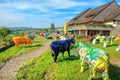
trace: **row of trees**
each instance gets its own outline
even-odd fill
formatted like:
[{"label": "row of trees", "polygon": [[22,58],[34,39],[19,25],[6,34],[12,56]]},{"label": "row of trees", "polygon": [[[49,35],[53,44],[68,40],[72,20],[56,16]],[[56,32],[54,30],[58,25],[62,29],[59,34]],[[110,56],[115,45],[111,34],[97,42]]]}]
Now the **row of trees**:
[{"label": "row of trees", "polygon": [[[8,28],[0,28],[0,39],[2,39],[6,37],[10,32],[11,34],[11,30]],[[42,31],[46,32],[50,32],[51,33],[55,32],[55,27],[54,23],[51,23],[50,28],[49,29],[45,28],[47,29],[42,29]]]},{"label": "row of trees", "polygon": [[[41,32],[48,32],[52,33],[55,32],[55,27],[54,23],[51,23],[50,28],[42,29],[38,30],[40,29],[28,30],[28,28],[24,28],[24,30],[22,31],[20,31],[16,29],[17,30],[13,30],[10,28],[2,28],[4,27],[0,28],[0,46],[6,44],[4,45],[11,43],[12,41],[12,37],[16,35],[19,36],[20,34],[20,36],[24,34],[35,34],[35,32],[38,32],[36,31]],[[32,33],[30,33],[30,32],[31,32]]]},{"label": "row of trees", "polygon": [[[3,38],[8,35],[11,31],[9,28],[0,28],[0,37]],[[47,29],[43,29],[43,31],[47,31],[54,32],[55,28],[54,22],[53,24],[52,22],[49,29],[45,28]]]},{"label": "row of trees", "polygon": [[[9,28],[0,28],[0,38],[3,38],[7,36],[11,31],[10,32]],[[54,32],[55,28],[55,27],[54,23],[51,23],[50,28],[49,32],[50,30],[50,32]],[[48,29],[44,29],[44,31],[48,31]]]}]

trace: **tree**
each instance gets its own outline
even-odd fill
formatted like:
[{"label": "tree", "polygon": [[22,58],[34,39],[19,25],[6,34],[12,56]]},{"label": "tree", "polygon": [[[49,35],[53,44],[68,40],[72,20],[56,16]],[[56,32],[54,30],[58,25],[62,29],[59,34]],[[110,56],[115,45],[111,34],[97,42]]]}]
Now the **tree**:
[{"label": "tree", "polygon": [[54,23],[51,23],[50,30],[51,34],[53,32],[55,32],[55,27]]},{"label": "tree", "polygon": [[7,36],[10,32],[11,31],[7,28],[0,28],[0,40],[2,41],[6,41],[8,38],[8,36]]},{"label": "tree", "polygon": [[44,31],[42,32],[48,32],[48,29],[46,28],[42,30]]},{"label": "tree", "polygon": [[4,37],[10,33],[10,30],[7,28],[0,28],[0,36]]}]

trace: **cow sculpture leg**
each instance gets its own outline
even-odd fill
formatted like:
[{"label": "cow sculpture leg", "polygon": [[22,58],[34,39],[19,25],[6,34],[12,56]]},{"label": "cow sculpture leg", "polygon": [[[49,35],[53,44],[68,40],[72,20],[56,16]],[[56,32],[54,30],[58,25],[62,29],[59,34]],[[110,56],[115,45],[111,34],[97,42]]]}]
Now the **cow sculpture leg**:
[{"label": "cow sculpture leg", "polygon": [[57,59],[59,53],[55,53],[54,60],[55,63]]},{"label": "cow sculpture leg", "polygon": [[62,57],[64,57],[64,52],[62,52]]},{"label": "cow sculpture leg", "polygon": [[57,52],[52,51],[52,57],[54,58],[54,62],[56,62],[59,52],[55,51]]},{"label": "cow sculpture leg", "polygon": [[108,71],[108,63],[105,67],[105,69],[102,73],[102,79],[105,80],[109,80]]},{"label": "cow sculpture leg", "polygon": [[89,80],[92,80],[90,79],[95,78],[96,74],[96,71],[94,67],[92,66],[90,66],[90,76]]},{"label": "cow sculpture leg", "polygon": [[70,58],[70,49],[66,50],[68,51],[68,55]]},{"label": "cow sculpture leg", "polygon": [[80,72],[83,72],[84,71],[86,66],[85,65],[85,56],[87,53],[87,49],[85,48],[81,48],[83,49],[80,49],[79,53],[81,57],[80,58],[81,63],[80,61],[81,67]]}]

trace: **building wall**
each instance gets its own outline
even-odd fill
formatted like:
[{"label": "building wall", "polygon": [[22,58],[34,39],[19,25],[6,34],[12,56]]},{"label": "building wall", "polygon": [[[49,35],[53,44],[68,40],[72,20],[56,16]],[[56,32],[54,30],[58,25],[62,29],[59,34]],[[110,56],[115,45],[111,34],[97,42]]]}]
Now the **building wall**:
[{"label": "building wall", "polygon": [[111,21],[109,22],[104,23],[108,25],[113,25],[113,22]]},{"label": "building wall", "polygon": [[112,25],[114,27],[118,26],[117,25],[117,21],[108,21],[110,22],[105,22],[106,25]]},{"label": "building wall", "polygon": [[116,35],[120,34],[120,21],[117,21],[116,24],[116,26],[113,26],[116,28],[111,31],[111,36],[118,36]]},{"label": "building wall", "polygon": [[72,26],[75,34],[83,34],[85,36],[89,36],[87,35],[92,36],[99,34],[106,36],[109,36],[110,34],[110,30],[112,30],[111,27],[106,27],[98,26],[94,27],[96,26],[84,26],[86,25],[82,26],[81,25],[77,26],[79,25],[76,25]]}]

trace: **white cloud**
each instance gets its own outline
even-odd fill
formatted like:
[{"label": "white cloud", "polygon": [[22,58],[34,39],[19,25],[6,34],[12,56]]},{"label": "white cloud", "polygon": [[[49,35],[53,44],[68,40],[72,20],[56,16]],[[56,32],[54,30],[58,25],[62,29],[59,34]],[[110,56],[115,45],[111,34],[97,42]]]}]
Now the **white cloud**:
[{"label": "white cloud", "polygon": [[11,21],[15,22],[19,20],[23,20],[24,18],[21,14],[17,14],[12,12],[0,9],[0,22],[3,22],[5,19],[5,22],[10,21]]},{"label": "white cloud", "polygon": [[120,2],[116,3],[119,5],[120,5]]},{"label": "white cloud", "polygon": [[16,8],[21,9],[25,9],[30,8],[30,5],[29,5],[23,4],[25,5],[20,5]]},{"label": "white cloud", "polygon": [[[74,7],[76,7],[84,9],[84,7],[92,8],[91,7],[91,6],[94,7],[104,4],[104,1],[100,0],[86,1],[81,2],[80,0],[78,1],[80,2],[76,2],[71,0],[29,0],[31,1],[25,0],[19,0],[19,3],[18,0],[14,0],[13,2],[4,2],[0,3],[0,24],[2,25],[6,25],[10,26],[14,25],[19,26],[19,25],[34,26],[41,26],[39,25],[43,26],[46,25],[44,26],[49,26],[51,22],[57,23],[56,24],[57,26],[62,25],[65,20],[67,20],[67,21],[73,17],[75,17],[70,15],[69,14],[74,14],[78,15],[77,14],[82,11],[80,11],[62,12],[54,10],[55,9],[68,9]],[[36,16],[36,14],[27,12],[25,13],[20,12],[21,10],[26,11],[24,10],[29,10],[31,9],[35,9],[42,13],[42,12],[44,13],[45,12],[46,14],[37,14]],[[64,15],[64,14],[66,15],[67,13],[68,15],[68,16],[60,18],[56,18],[52,19],[51,17],[59,16],[60,15]],[[81,7],[78,7],[79,6]]]}]

